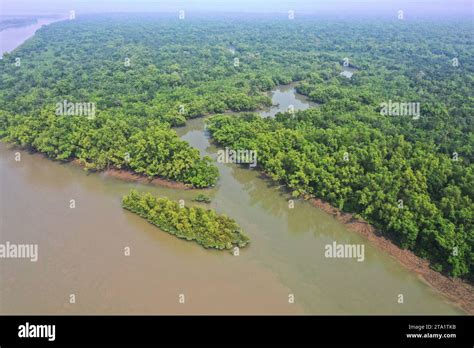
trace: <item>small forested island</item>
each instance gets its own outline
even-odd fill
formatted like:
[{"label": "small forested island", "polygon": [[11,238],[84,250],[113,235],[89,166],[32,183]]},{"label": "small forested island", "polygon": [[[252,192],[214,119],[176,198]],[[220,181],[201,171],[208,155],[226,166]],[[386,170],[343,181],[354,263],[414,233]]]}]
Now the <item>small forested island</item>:
[{"label": "small forested island", "polygon": [[199,244],[206,248],[225,249],[230,249],[236,246],[240,247],[244,247],[249,243],[249,239],[242,231],[239,225],[232,219],[224,215],[218,215],[214,210],[206,209],[199,207],[183,207],[182,209],[178,203],[166,198],[159,198],[155,197],[149,193],[140,193],[134,189],[129,194],[123,197],[122,204],[123,208],[135,213],[162,230],[187,240],[194,240]]}]

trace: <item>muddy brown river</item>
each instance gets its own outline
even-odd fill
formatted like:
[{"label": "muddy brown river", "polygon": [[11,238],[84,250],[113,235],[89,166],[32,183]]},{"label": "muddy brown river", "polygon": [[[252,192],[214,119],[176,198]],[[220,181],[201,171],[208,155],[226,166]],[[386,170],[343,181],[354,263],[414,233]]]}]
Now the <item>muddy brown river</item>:
[{"label": "muddy brown river", "polygon": [[[341,314],[463,314],[458,309],[387,255],[371,246],[362,236],[350,231],[332,217],[304,201],[296,200],[293,208],[288,208],[290,196],[281,187],[261,178],[256,171],[230,164],[218,164],[220,179],[216,187],[208,190],[181,190],[127,182],[97,174],[88,174],[76,166],[51,161],[38,154],[30,154],[2,144],[0,148],[0,213],[0,242],[39,244],[39,257],[37,263],[24,259],[0,259],[0,314]],[[121,208],[121,197],[132,188],[175,199],[184,199],[189,206],[196,195],[203,192],[212,198],[211,207],[234,218],[251,238],[251,244],[237,256],[225,251],[207,250],[195,243],[179,239],[158,229],[139,217]],[[217,148],[210,143],[202,118],[189,121],[186,127],[177,129],[178,135],[205,154],[217,159]],[[294,105],[296,110],[311,106],[302,96],[297,96],[292,86],[277,88],[271,95],[274,103],[280,105],[264,112],[262,116],[272,116],[278,110],[287,110],[288,105]],[[324,257],[325,245],[334,243],[365,244],[365,261]],[[21,152],[21,161],[15,161],[15,152]],[[70,209],[70,199],[75,199],[76,208]],[[126,257],[124,249],[130,247],[130,255]],[[71,294],[75,295],[75,303],[70,303]],[[404,303],[398,303],[400,293],[404,299]]]}]

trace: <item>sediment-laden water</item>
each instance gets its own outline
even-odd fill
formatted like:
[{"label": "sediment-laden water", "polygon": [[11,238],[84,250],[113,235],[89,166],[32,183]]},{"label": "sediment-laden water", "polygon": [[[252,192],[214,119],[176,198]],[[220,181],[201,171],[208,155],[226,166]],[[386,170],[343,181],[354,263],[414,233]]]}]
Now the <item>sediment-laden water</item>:
[{"label": "sediment-laden water", "polygon": [[[237,165],[217,163],[221,177],[216,187],[206,190],[183,190],[126,182],[99,174],[87,174],[76,166],[51,161],[40,155],[17,150],[3,144],[0,148],[0,203],[1,219],[0,242],[39,244],[39,259],[36,263],[23,259],[0,259],[0,313],[5,314],[85,313],[212,314],[273,314],[277,313],[298,314],[457,314],[461,313],[410,272],[330,216],[304,201],[295,200],[294,208],[289,207],[290,196],[275,184],[261,178],[258,172]],[[251,244],[236,256],[224,251],[205,250],[195,243],[179,239],[158,229],[139,217],[121,208],[121,198],[132,188],[190,203],[197,194],[204,193],[212,198],[211,207],[236,219],[251,239]],[[202,118],[188,121],[186,127],[176,129],[178,134],[205,155],[217,158],[217,148],[211,144]],[[273,102],[280,105],[264,112],[261,116],[272,116],[279,110],[286,111],[290,104],[297,110],[311,106],[304,97],[296,95],[292,86],[282,86],[272,93]],[[365,244],[364,262],[353,259],[333,259],[324,257],[325,245],[334,243]],[[75,295],[76,304],[69,303],[70,293]],[[15,152],[21,152],[21,161],[15,161]],[[76,208],[70,209],[70,199],[75,199]],[[123,255],[125,247],[130,247],[130,256]],[[184,294],[185,303],[179,303],[180,294]],[[397,303],[401,293],[404,304]],[[288,303],[292,294],[296,303]]]}]

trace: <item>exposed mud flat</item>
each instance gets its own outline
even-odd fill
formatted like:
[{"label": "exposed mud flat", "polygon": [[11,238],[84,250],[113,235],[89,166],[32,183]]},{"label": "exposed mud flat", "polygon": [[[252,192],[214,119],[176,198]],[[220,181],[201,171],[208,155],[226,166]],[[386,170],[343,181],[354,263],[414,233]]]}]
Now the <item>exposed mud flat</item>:
[{"label": "exposed mud flat", "polygon": [[[130,170],[121,169],[115,168],[110,168],[105,170],[91,171],[102,174],[103,176],[110,177],[122,180],[128,182],[134,182],[144,184],[148,184],[160,186],[175,189],[193,189],[192,186],[184,183],[157,177],[151,179],[144,175],[136,173]],[[70,162],[77,166],[84,168],[84,165],[79,159],[75,159]],[[47,156],[44,157],[47,158]]]},{"label": "exposed mud flat", "polygon": [[103,175],[131,182],[136,182],[144,184],[149,184],[161,186],[169,188],[178,189],[194,189],[191,185],[162,178],[156,178],[150,179],[146,176],[135,173],[128,170],[117,169],[113,168],[113,169],[104,170]]}]

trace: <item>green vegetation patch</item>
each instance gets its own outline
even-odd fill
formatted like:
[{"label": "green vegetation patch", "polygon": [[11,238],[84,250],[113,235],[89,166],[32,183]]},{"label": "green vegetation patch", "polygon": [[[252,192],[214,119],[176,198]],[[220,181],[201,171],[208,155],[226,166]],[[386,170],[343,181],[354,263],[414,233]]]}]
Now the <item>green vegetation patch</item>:
[{"label": "green vegetation patch", "polygon": [[193,200],[193,201],[207,203],[211,203],[211,199],[207,196],[203,194],[198,194]]},{"label": "green vegetation patch", "polygon": [[188,240],[194,240],[205,248],[230,249],[236,246],[240,247],[244,247],[249,243],[249,239],[242,231],[239,225],[232,219],[224,215],[218,215],[214,210],[206,209],[199,207],[186,207],[180,208],[179,204],[166,198],[161,198],[155,197],[149,193],[140,193],[133,189],[129,194],[123,197],[122,204],[123,208],[133,212],[144,218],[149,222],[163,230],[176,236]]}]

